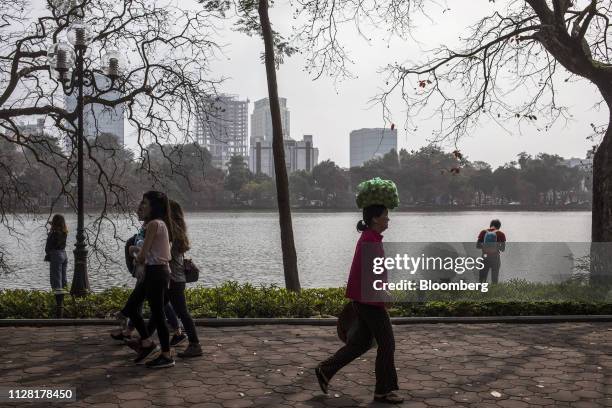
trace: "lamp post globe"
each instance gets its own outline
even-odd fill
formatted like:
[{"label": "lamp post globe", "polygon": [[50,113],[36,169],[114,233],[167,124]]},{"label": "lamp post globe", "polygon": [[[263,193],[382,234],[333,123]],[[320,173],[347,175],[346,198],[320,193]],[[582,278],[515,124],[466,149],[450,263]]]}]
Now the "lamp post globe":
[{"label": "lamp post globe", "polygon": [[70,43],[76,50],[83,49],[87,48],[90,42],[92,37],[90,31],[84,23],[80,21],[77,21],[71,24],[67,32],[67,38]]},{"label": "lamp post globe", "polygon": [[111,49],[106,52],[103,58],[103,69],[105,74],[112,79],[116,79],[121,73],[125,64],[122,56],[117,49]]},{"label": "lamp post globe", "polygon": [[59,42],[51,45],[47,50],[47,58],[49,65],[54,71],[54,76],[61,82],[69,81],[69,72],[73,69],[76,58],[75,52],[71,46],[65,42]]}]

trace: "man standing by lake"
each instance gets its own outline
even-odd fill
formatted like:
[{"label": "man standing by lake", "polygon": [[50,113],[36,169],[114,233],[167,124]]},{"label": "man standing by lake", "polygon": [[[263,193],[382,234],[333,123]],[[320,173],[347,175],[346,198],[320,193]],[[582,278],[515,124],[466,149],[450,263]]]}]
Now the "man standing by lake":
[{"label": "man standing by lake", "polygon": [[499,279],[499,272],[501,265],[500,253],[505,251],[506,235],[500,230],[501,226],[501,223],[499,219],[493,219],[490,223],[490,227],[481,231],[477,240],[477,248],[482,249],[482,255],[484,259],[484,266],[479,272],[479,282],[483,283],[487,281],[489,269],[491,271],[491,280],[493,284],[497,284]]}]

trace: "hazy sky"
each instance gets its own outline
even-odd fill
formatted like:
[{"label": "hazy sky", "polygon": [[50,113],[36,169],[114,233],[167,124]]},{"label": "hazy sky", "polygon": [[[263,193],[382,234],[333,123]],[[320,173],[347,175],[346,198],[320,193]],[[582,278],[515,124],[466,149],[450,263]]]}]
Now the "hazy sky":
[{"label": "hazy sky", "polygon": [[[287,59],[278,72],[279,95],[287,98],[291,116],[291,137],[299,140],[303,134],[313,134],[315,146],[319,148],[319,160],[332,159],[345,168],[349,163],[349,134],[351,130],[367,127],[384,127],[381,107],[368,102],[381,90],[385,80],[379,69],[389,63],[422,60],[426,50],[442,44],[451,45],[457,43],[458,37],[466,33],[466,28],[484,15],[503,8],[505,1],[490,2],[482,0],[451,2],[461,5],[442,13],[441,8],[429,10],[433,21],[422,18],[417,20],[412,40],[406,41],[395,39],[390,43],[384,40],[384,32],[370,30],[371,42],[364,40],[352,26],[344,26],[340,34],[355,63],[351,68],[357,79],[348,79],[336,84],[329,77],[313,81],[304,70],[304,59],[300,54]],[[483,121],[475,131],[461,141],[459,147],[470,160],[484,160],[496,166],[515,159],[522,150],[534,155],[540,152],[555,153],[565,157],[584,157],[592,142],[585,139],[591,132],[590,123],[605,123],[608,117],[607,107],[595,112],[593,105],[600,100],[594,87],[584,81],[577,84],[563,84],[557,97],[558,104],[568,106],[574,117],[570,123],[560,122],[547,132],[538,132],[535,126],[525,126],[520,129],[511,123],[506,126],[510,133],[491,122]],[[230,23],[220,28],[218,42],[223,45],[224,54],[212,62],[213,76],[227,78],[218,91],[250,98],[249,117],[255,100],[267,97],[266,75],[260,56],[263,46],[261,39],[233,31]],[[407,133],[404,129],[405,104],[395,102],[391,107],[394,122],[398,128],[398,148],[417,149],[425,145],[433,127],[440,124],[435,119],[418,118],[419,131]],[[291,35],[291,9],[287,1],[277,0],[275,8],[271,10],[271,19],[275,29],[286,36]],[[135,134],[126,126],[125,142],[130,147],[136,147]],[[177,4],[186,7],[198,7],[195,0],[183,0]],[[42,0],[33,0],[39,11],[45,6]]]},{"label": "hazy sky", "polygon": [[[297,140],[304,134],[314,134],[314,145],[319,148],[319,160],[332,159],[345,168],[349,163],[349,132],[354,129],[384,126],[381,107],[377,105],[371,106],[369,100],[379,92],[384,83],[384,76],[379,73],[381,67],[394,61],[419,60],[426,50],[441,44],[453,44],[468,26],[476,22],[479,14],[492,12],[494,7],[501,8],[504,2],[464,1],[460,3],[471,7],[453,8],[445,13],[431,9],[436,22],[420,19],[413,37],[422,43],[396,40],[389,44],[381,38],[385,33],[372,31],[372,42],[368,43],[348,25],[342,34],[355,62],[351,69],[358,78],[344,81],[335,86],[333,80],[325,78],[314,81],[303,71],[304,57],[298,55],[286,60],[278,72],[279,95],[287,98],[291,116],[291,136]],[[567,124],[561,122],[547,132],[538,132],[535,127],[518,128],[512,124],[507,125],[511,135],[494,123],[482,122],[478,129],[460,143],[460,147],[471,160],[484,160],[496,166],[515,159],[517,154],[522,151],[534,154],[541,152],[555,153],[567,157],[583,157],[592,144],[584,138],[591,133],[590,122],[605,122],[609,114],[605,107],[599,112],[592,110],[593,104],[599,100],[596,88],[583,83],[564,86],[560,91],[557,101],[570,107],[575,120]],[[259,38],[250,38],[241,33],[223,29],[226,59],[213,64],[214,71],[228,78],[220,90],[240,95],[253,101],[267,96],[265,69],[259,58],[263,45]],[[399,103],[393,106],[393,121],[399,129],[398,136],[398,148],[416,149],[426,144],[432,127],[439,123],[434,120],[420,122],[417,134],[408,134],[403,130],[405,105]],[[276,29],[284,34],[289,34],[292,21],[285,2],[277,1],[270,17]]]}]

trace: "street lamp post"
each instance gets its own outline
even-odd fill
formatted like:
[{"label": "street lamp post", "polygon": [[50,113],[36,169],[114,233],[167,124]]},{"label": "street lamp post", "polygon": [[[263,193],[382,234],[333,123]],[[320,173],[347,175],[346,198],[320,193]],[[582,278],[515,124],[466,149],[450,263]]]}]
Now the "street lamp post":
[{"label": "street lamp post", "polygon": [[[87,258],[88,252],[85,240],[84,213],[84,164],[83,160],[84,124],[84,87],[86,86],[100,92],[95,76],[105,76],[110,79],[110,87],[105,92],[113,88],[115,80],[118,76],[120,66],[118,53],[114,51],[107,52],[105,73],[84,69],[84,59],[90,37],[89,33],[85,25],[80,22],[75,22],[69,28],[67,37],[72,47],[64,42],[55,43],[49,48],[48,55],[50,62],[50,66],[54,68],[57,73],[57,78],[62,85],[62,89],[67,96],[76,95],[76,110],[77,122],[76,131],[77,153],[77,227],[76,242],[74,252],[74,273],[70,292],[72,296],[85,296],[90,290],[87,267]],[[70,73],[73,63],[75,69]]]}]

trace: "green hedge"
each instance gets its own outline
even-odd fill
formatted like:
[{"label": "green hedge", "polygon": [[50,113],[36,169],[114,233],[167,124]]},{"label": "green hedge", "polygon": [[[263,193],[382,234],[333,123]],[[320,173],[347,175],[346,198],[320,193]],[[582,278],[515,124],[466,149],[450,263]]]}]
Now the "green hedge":
[{"label": "green hedge", "polygon": [[[493,286],[488,293],[452,293],[448,292],[422,293],[418,299],[413,292],[405,294],[394,294],[398,300],[390,309],[391,316],[482,316],[592,314],[612,314],[612,299],[607,288],[590,286],[579,282],[568,282],[560,284],[539,284],[522,281],[512,281]],[[198,318],[235,317],[328,317],[337,315],[346,301],[343,288],[303,289],[299,294],[274,286],[258,286],[229,282],[215,288],[197,287],[188,289],[186,295],[189,308],[193,316]],[[0,290],[0,318],[51,318],[54,314],[55,297],[49,291],[17,290]],[[122,308],[130,292],[131,288],[113,288],[73,300],[67,295],[65,316],[83,318],[111,318],[113,314]]]}]

